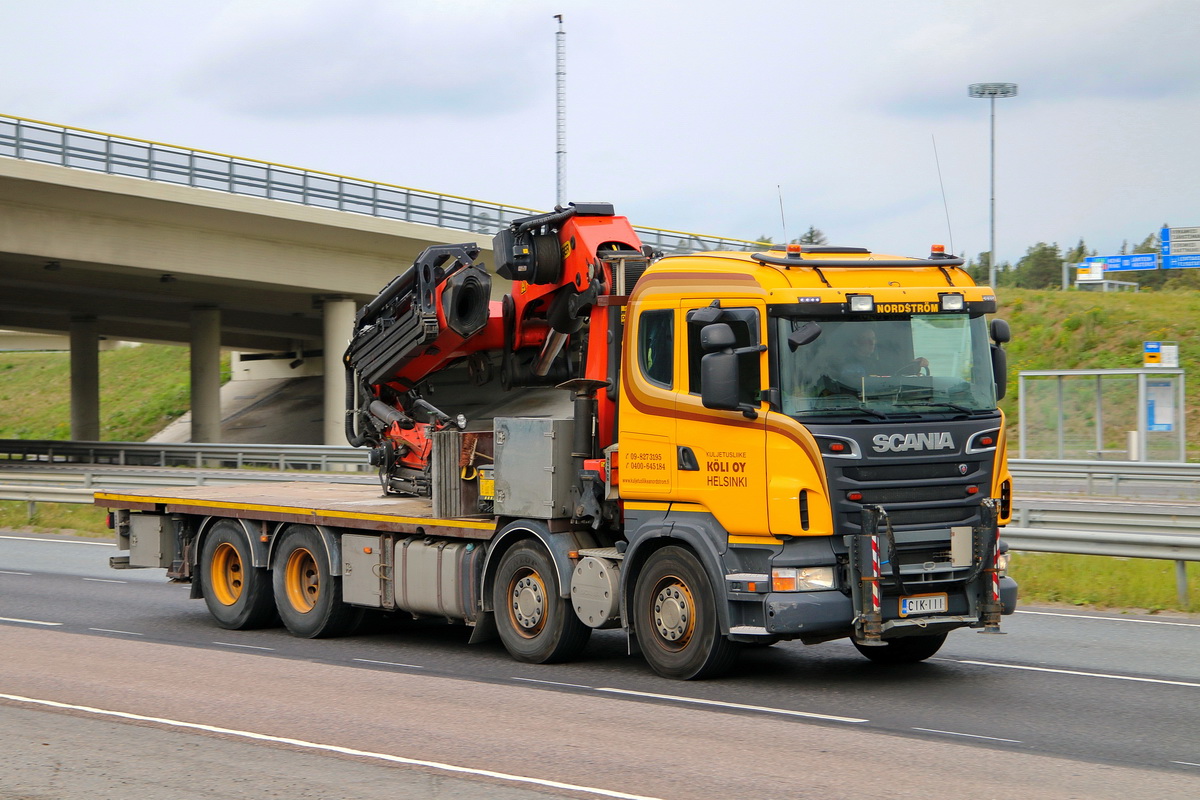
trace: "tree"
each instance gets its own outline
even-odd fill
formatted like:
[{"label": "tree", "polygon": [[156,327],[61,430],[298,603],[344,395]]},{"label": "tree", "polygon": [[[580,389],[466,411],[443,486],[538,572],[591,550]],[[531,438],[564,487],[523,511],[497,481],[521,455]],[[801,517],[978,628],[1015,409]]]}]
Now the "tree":
[{"label": "tree", "polygon": [[824,233],[820,230],[812,226],[799,238],[795,241],[801,244],[822,245],[827,244],[827,239]]},{"label": "tree", "polygon": [[1058,245],[1040,242],[1027,250],[1026,255],[1018,261],[1015,270],[1014,285],[1019,288],[1039,289],[1061,286],[1061,276],[1063,259]]},{"label": "tree", "polygon": [[990,279],[989,268],[991,254],[987,250],[978,254],[976,258],[969,259],[966,268],[973,281],[977,284],[987,284]]},{"label": "tree", "polygon": [[[1164,289],[1170,281],[1170,271],[1159,269],[1136,271],[1134,275],[1139,283],[1139,289]],[[1141,243],[1134,246],[1130,252],[1134,254],[1160,253],[1159,233],[1151,233]]]}]

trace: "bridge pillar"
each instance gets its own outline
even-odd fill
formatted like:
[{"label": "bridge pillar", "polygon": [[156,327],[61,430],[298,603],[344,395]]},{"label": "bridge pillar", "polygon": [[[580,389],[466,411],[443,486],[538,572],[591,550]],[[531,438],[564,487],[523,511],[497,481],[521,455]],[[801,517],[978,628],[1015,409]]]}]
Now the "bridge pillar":
[{"label": "bridge pillar", "polygon": [[221,441],[220,383],[220,309],[210,306],[197,306],[192,309],[190,320],[191,429],[191,441],[197,443]]},{"label": "bridge pillar", "polygon": [[72,440],[95,441],[100,440],[99,391],[99,339],[97,322],[95,316],[79,316],[70,318],[70,360],[71,436]]},{"label": "bridge pillar", "polygon": [[347,445],[344,422],[345,416],[345,373],[341,359],[353,332],[356,305],[353,299],[337,296],[322,297],[323,322],[324,410],[323,440],[326,445]]}]

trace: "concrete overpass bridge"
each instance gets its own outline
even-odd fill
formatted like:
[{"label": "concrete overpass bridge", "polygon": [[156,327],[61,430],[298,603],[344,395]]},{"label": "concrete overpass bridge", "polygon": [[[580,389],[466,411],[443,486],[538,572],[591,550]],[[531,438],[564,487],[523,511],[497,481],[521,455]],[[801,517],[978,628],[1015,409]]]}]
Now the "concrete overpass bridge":
[{"label": "concrete overpass bridge", "polygon": [[[0,329],[69,334],[71,355],[72,439],[100,439],[98,342],[103,338],[184,344],[191,346],[192,441],[220,441],[220,353],[222,349],[278,354],[312,361],[329,352],[339,357],[349,338],[355,311],[431,244],[475,241],[490,264],[491,235],[500,227],[535,210],[437,194],[310,170],[0,115]],[[644,242],[667,252],[747,248],[752,242],[638,227]],[[325,441],[342,444],[342,378],[340,366],[325,370]]]}]

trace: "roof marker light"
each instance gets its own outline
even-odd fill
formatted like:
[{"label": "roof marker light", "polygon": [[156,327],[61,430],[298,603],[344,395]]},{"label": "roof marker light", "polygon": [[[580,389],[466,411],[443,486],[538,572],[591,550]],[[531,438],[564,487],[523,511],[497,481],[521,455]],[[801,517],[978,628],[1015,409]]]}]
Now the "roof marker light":
[{"label": "roof marker light", "polygon": [[953,293],[943,293],[939,295],[940,299],[940,310],[944,312],[957,311],[962,311],[965,307],[965,302],[963,294]]},{"label": "roof marker light", "polygon": [[875,305],[874,297],[871,295],[847,295],[850,312],[869,313],[874,311]]},{"label": "roof marker light", "polygon": [[802,246],[798,243],[789,243],[786,247],[786,258],[798,260],[802,258]]}]

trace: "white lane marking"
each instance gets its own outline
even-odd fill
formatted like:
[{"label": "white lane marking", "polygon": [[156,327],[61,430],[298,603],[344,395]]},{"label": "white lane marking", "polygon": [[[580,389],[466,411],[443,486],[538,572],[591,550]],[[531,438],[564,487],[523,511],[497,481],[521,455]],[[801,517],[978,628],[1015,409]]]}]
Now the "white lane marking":
[{"label": "white lane marking", "polygon": [[405,663],[376,660],[358,658],[354,658],[353,661],[374,664],[416,669],[425,669],[426,667],[419,665],[409,664]]},{"label": "white lane marking", "polygon": [[16,575],[21,576],[30,576],[33,574],[28,572],[23,572],[4,570],[0,570],[0,574]]},{"label": "white lane marking", "polygon": [[270,651],[275,650],[275,648],[245,644],[232,643],[215,641],[212,643],[221,646]]},{"label": "white lane marking", "polygon": [[65,623],[59,622],[43,621],[15,618],[0,617],[0,622],[6,622],[44,626],[61,626]]},{"label": "white lane marking", "polygon": [[1200,623],[1167,621],[1163,620],[1151,620],[1132,618],[1116,618],[1077,614],[1020,610],[1015,613],[1035,615],[1063,617],[1077,619],[1140,623],[1145,624],[1191,627],[1200,627]]},{"label": "white lane marking", "polygon": [[960,660],[958,663],[993,667],[1088,677],[1100,678],[1169,685],[1200,688],[1200,683],[1149,678],[1072,670],[1006,664],[969,660]]},{"label": "white lane marking", "polygon": [[90,628],[88,630],[99,632],[111,633],[116,634],[136,636],[144,636],[145,634],[141,633],[110,629]]},{"label": "white lane marking", "polygon": [[0,693],[0,699],[15,702],[137,721],[281,744],[363,758],[370,758],[400,764],[423,767],[447,772],[486,777],[513,783],[533,785],[624,800],[661,800],[657,798],[628,793],[488,770],[368,751],[234,729],[71,704]]},{"label": "white lane marking", "polygon": [[1181,761],[1170,761],[1169,763],[1177,764],[1181,765],[1188,766],[1200,767],[1200,763]]},{"label": "white lane marking", "polygon": [[986,736],[966,733],[916,727],[913,730],[921,731],[931,733],[972,738],[995,741],[1014,743],[1021,743],[1021,740],[1016,740],[998,737]]},{"label": "white lane marking", "polygon": [[850,723],[865,723],[867,719],[845,717],[777,708],[685,697],[643,692],[614,688],[596,688],[595,691],[649,698],[739,710],[744,710],[783,715]]},{"label": "white lane marking", "polygon": [[125,584],[129,582],[122,580],[111,579],[85,578],[81,579],[85,581],[96,582],[108,583],[121,584]]},{"label": "white lane marking", "polygon": [[515,676],[511,679],[513,680],[548,685],[572,688],[587,689],[591,689],[592,687],[584,685],[569,683],[541,680]]},{"label": "white lane marking", "polygon": [[5,535],[0,535],[0,539],[24,541],[47,542],[56,543],[79,544],[91,546],[117,547],[115,542],[99,542],[64,539],[42,538]]}]

